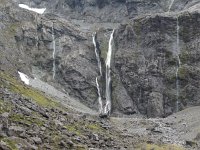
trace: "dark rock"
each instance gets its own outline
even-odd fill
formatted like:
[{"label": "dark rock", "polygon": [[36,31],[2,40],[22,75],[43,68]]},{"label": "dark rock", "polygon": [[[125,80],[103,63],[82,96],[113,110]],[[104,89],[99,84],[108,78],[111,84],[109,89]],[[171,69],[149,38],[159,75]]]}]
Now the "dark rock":
[{"label": "dark rock", "polygon": [[68,141],[66,143],[71,147],[75,144],[70,140],[66,140]]},{"label": "dark rock", "polygon": [[99,114],[99,117],[102,118],[107,118],[108,116],[108,114]]},{"label": "dark rock", "polygon": [[66,148],[67,146],[67,144],[63,141],[61,141],[59,145],[62,147]]},{"label": "dark rock", "polygon": [[193,147],[197,146],[197,143],[194,141],[188,141],[187,139],[186,144],[187,145]]}]

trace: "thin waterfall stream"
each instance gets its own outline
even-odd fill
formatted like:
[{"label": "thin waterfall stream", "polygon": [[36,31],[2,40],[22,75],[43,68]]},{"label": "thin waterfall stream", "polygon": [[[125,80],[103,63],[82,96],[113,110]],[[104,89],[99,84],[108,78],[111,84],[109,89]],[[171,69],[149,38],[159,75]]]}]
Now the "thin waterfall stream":
[{"label": "thin waterfall stream", "polygon": [[53,74],[53,79],[55,79],[56,71],[56,59],[55,61],[56,47],[55,39],[54,30],[54,23],[52,26],[52,43],[53,51],[52,55],[53,61],[53,70],[52,68]]},{"label": "thin waterfall stream", "polygon": [[103,112],[103,104],[102,99],[101,92],[99,84],[98,77],[96,77],[96,82],[98,93],[98,97],[99,109],[99,113],[102,114]]},{"label": "thin waterfall stream", "polygon": [[171,2],[168,9],[168,11],[169,13],[174,2],[174,0],[171,0]]},{"label": "thin waterfall stream", "polygon": [[176,39],[177,44],[176,42],[177,48],[176,49],[177,61],[176,76],[176,110],[178,113],[179,109],[179,96],[180,92],[179,81],[179,74],[178,76],[180,65],[181,65],[180,56],[179,58],[180,50],[180,45],[179,30],[180,30],[178,16],[177,18],[177,41]]},{"label": "thin waterfall stream", "polygon": [[93,36],[93,45],[94,43],[96,57],[98,64],[100,74],[102,77],[102,69],[100,57],[100,54],[97,48],[96,37],[96,31]]},{"label": "thin waterfall stream", "polygon": [[111,111],[111,65],[112,51],[112,47],[113,37],[115,30],[113,30],[110,36],[109,42],[108,53],[107,51],[106,66],[106,103],[104,111],[104,113],[109,115],[109,114]]},{"label": "thin waterfall stream", "polygon": [[97,77],[96,78],[96,85],[98,92],[98,98],[99,108],[99,112],[102,117],[104,116],[108,116],[110,114],[111,110],[111,67],[112,51],[112,47],[114,31],[116,30],[113,30],[110,36],[108,49],[107,56],[105,63],[106,67],[106,76],[105,74],[106,80],[106,85],[105,94],[106,100],[104,104],[103,105],[101,89],[99,83],[99,76],[101,81],[102,77],[103,79],[102,68],[100,57],[100,52],[98,50],[96,40],[96,32],[94,33],[93,38],[93,44],[95,48],[95,52],[97,61],[98,62],[99,74],[101,74]]},{"label": "thin waterfall stream", "polygon": [[[96,32],[95,32],[92,38],[93,38],[93,44],[95,48],[95,53],[98,64],[100,76],[101,79],[102,77],[102,69],[101,65],[100,54],[97,47],[96,38]],[[99,84],[98,77],[96,77],[96,85],[98,92],[98,97],[99,109],[99,113],[102,114],[103,112],[103,104],[102,99],[101,92]]]}]

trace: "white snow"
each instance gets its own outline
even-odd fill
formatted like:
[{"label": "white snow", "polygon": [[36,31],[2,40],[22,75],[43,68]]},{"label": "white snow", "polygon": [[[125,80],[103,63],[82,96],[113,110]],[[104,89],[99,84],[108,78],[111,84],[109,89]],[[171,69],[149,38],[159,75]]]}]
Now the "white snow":
[{"label": "white snow", "polygon": [[31,8],[28,6],[24,4],[19,4],[19,7],[32,11],[37,12],[35,13],[43,14],[45,12],[46,8]]},{"label": "white snow", "polygon": [[29,77],[23,73],[22,73],[18,71],[18,73],[21,79],[25,84],[29,85]]}]

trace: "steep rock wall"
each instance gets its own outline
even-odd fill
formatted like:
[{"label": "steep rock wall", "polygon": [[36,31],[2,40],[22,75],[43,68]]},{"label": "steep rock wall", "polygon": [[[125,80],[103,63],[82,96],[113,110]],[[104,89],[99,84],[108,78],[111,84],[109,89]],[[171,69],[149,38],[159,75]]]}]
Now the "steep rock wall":
[{"label": "steep rock wall", "polygon": [[[191,13],[173,14],[173,16],[164,16],[158,15],[136,19],[132,24],[126,24],[120,26],[115,36],[116,38],[117,50],[115,56],[115,64],[114,64],[118,74],[120,74],[121,80],[129,95],[138,108],[139,112],[146,114],[150,117],[163,116],[168,115],[176,111],[177,91],[178,90],[180,93],[178,98],[180,102],[179,106],[180,110],[191,105],[198,105],[199,103],[199,73],[199,32],[200,30],[198,26],[200,14],[196,12]],[[180,58],[181,64],[179,68],[178,75],[179,85],[180,89],[177,88],[176,83],[177,54],[177,17],[178,17],[180,29],[179,30],[179,39],[180,41],[178,46],[180,50],[179,56]]]},{"label": "steep rock wall", "polygon": [[[16,3],[1,0],[1,16],[0,27],[1,31],[0,42],[0,47],[1,57],[0,62],[2,70],[16,73],[16,69],[34,77],[40,78],[72,96],[76,97],[82,102],[96,110],[98,106],[98,97],[95,79],[98,75],[98,68],[92,38],[93,31],[97,31],[97,40],[101,53],[101,60],[105,72],[105,61],[108,48],[109,37],[112,30],[110,27],[107,29],[100,26],[91,29],[87,32],[82,32],[80,26],[76,26],[64,19],[67,12],[69,19],[81,19],[85,19],[89,22],[115,22],[114,18],[119,22],[125,20],[115,31],[111,73],[112,71],[112,105],[113,112],[127,114],[140,113],[152,117],[159,117],[166,116],[176,111],[177,91],[176,81],[178,76],[179,84],[179,93],[178,100],[180,101],[179,110],[189,106],[198,105],[200,95],[198,94],[199,88],[199,31],[199,1],[175,1],[170,10],[178,12],[172,13],[167,12],[171,1],[163,1],[159,0],[148,2],[140,0],[114,1],[95,1],[91,0],[83,1],[32,1],[29,5],[44,7],[48,8],[44,15],[41,15],[21,9],[16,5],[22,1],[15,1]],[[180,51],[179,55],[181,63],[176,78],[177,64],[177,16],[179,23],[179,47]],[[52,55],[53,51],[53,32],[55,37],[56,52],[54,60]],[[82,11],[87,10],[89,14],[94,13],[93,17],[88,20],[87,16]],[[53,60],[56,65],[56,74],[55,79],[53,79]],[[100,84],[104,89],[105,80]],[[127,13],[123,16],[119,9]],[[97,15],[97,11],[100,16]],[[156,13],[163,12],[160,14]]]}]

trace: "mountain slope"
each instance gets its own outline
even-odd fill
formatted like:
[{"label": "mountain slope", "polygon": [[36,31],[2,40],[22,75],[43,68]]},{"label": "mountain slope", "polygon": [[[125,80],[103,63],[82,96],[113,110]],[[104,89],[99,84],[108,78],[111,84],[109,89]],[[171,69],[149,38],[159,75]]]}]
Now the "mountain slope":
[{"label": "mountain slope", "polygon": [[[94,116],[86,115],[72,110],[64,106],[45,94],[35,89],[29,87],[18,81],[13,77],[7,74],[0,72],[0,123],[0,149],[6,150],[31,149],[35,150],[40,149],[49,149],[53,150],[60,149],[72,149],[76,150],[99,149],[112,150],[119,149],[121,150],[126,149],[130,150],[135,149],[140,150],[144,149],[149,150],[153,148],[166,150],[168,149],[183,150],[183,146],[177,145],[177,140],[172,143],[162,141],[162,137],[158,136],[161,133],[157,133],[152,130],[148,136],[148,137],[152,137],[150,141],[156,144],[148,144],[150,138],[146,139],[145,136],[138,132],[129,132],[127,135],[128,126],[136,125],[133,120],[139,121],[138,118],[124,118],[124,123],[121,118],[101,119]],[[159,121],[145,127],[149,128],[159,123]],[[148,123],[150,121],[141,118],[141,121]],[[144,128],[141,124],[137,128]],[[160,142],[156,141],[160,139]],[[120,119],[119,122],[116,120]]]}]

